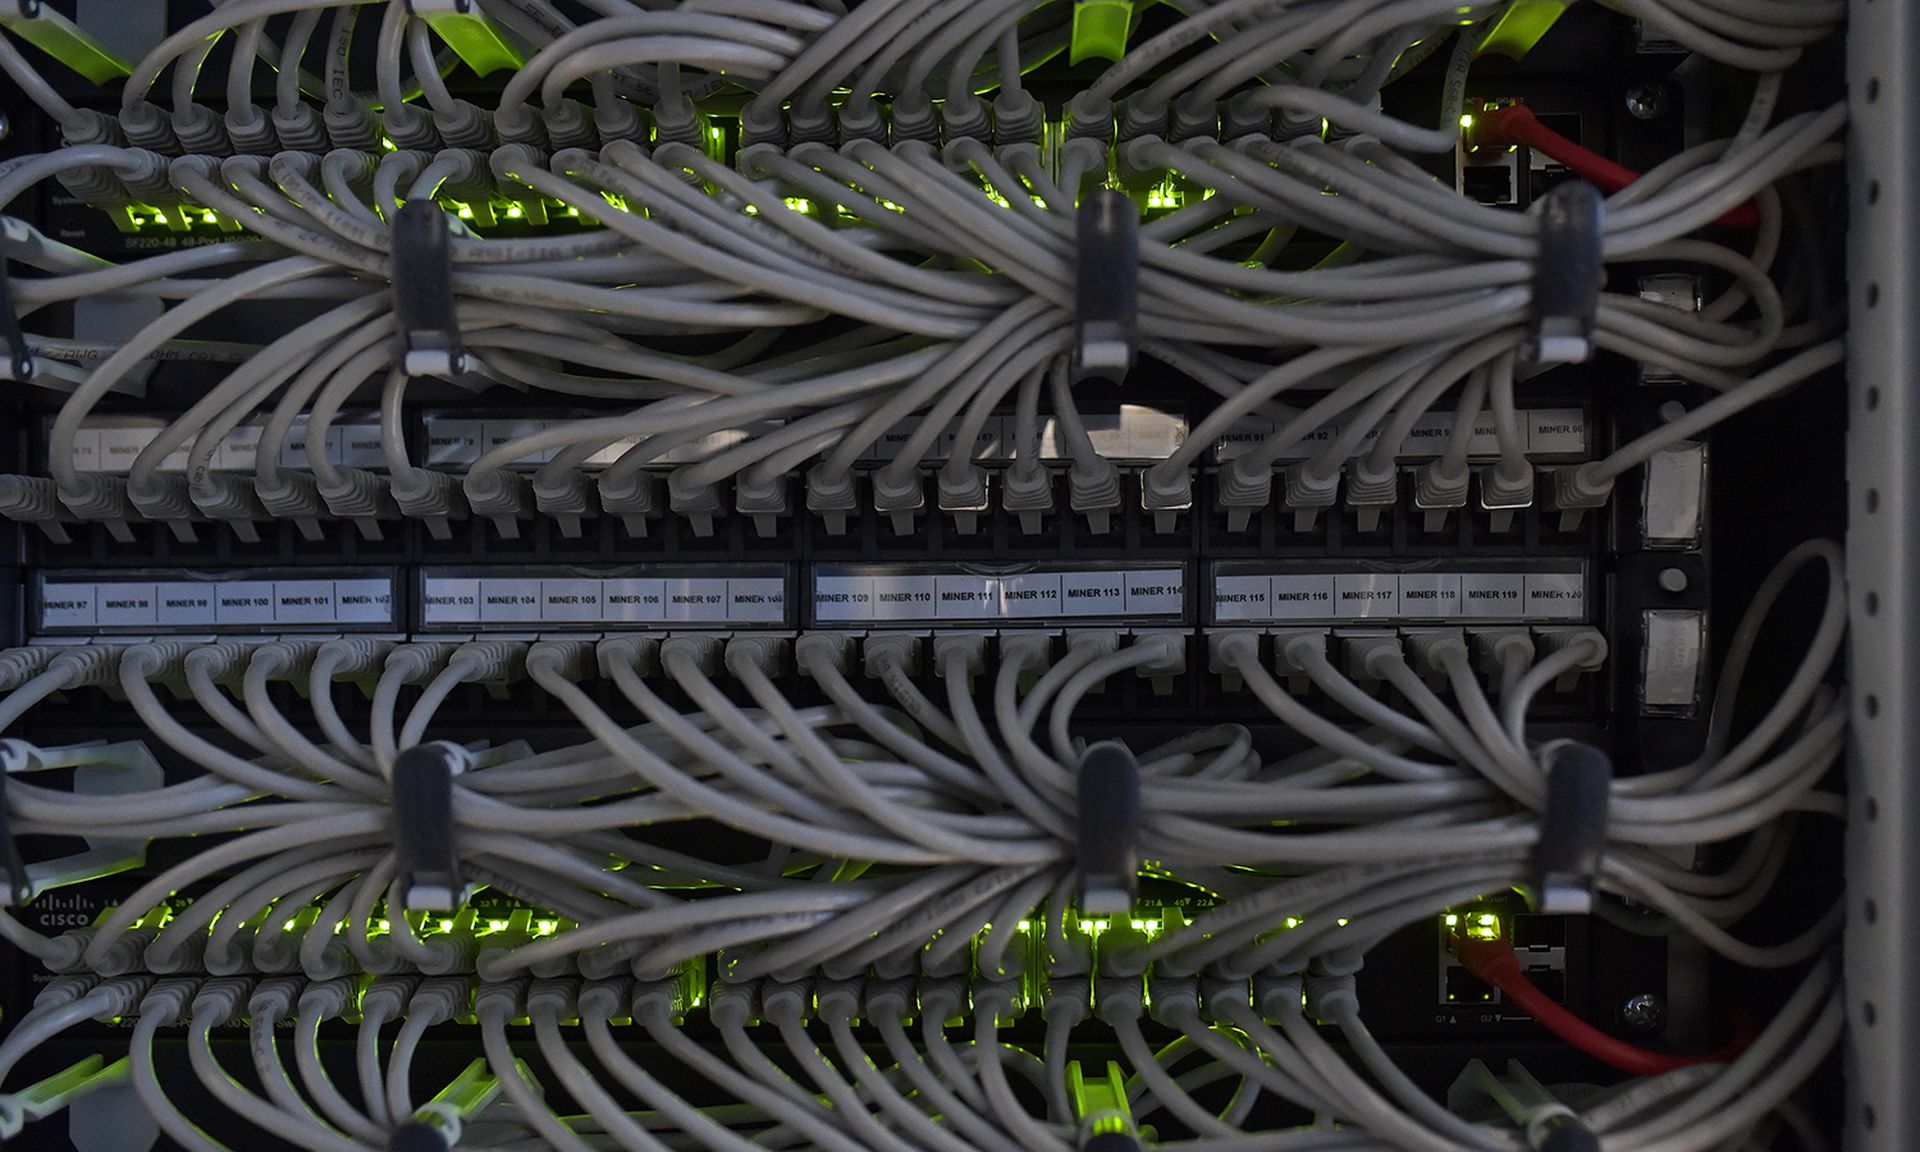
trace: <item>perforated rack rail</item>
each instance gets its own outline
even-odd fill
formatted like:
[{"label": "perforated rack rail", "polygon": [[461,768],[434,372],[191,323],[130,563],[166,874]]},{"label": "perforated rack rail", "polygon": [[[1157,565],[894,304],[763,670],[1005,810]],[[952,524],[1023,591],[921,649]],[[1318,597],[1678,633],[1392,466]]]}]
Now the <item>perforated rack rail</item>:
[{"label": "perforated rack rail", "polygon": [[1911,770],[1920,742],[1920,619],[1913,590],[1920,565],[1916,453],[1920,453],[1920,374],[1912,318],[1920,300],[1920,205],[1909,193],[1920,148],[1920,85],[1909,66],[1920,46],[1920,7],[1895,0],[1851,0],[1847,67],[1850,111],[1848,291],[1850,312],[1847,553],[1853,683],[1845,984],[1847,992],[1847,1148],[1852,1152],[1902,1152],[1920,1143],[1920,1101],[1910,1088],[1920,1061],[1920,988],[1913,979],[1913,958],[1920,939],[1920,834],[1906,816],[1920,806],[1920,778]]}]

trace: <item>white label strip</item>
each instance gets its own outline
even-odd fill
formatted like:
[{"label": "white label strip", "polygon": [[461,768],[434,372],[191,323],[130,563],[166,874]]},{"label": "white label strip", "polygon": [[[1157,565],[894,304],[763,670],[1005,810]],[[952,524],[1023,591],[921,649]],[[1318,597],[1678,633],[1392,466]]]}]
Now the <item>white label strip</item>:
[{"label": "white label strip", "polygon": [[1362,572],[1261,574],[1217,573],[1213,579],[1213,622],[1224,624],[1247,622],[1331,622],[1364,620],[1541,621],[1584,621],[1588,615],[1586,579],[1582,571],[1449,572],[1424,570],[1416,572]]},{"label": "white label strip", "polygon": [[848,623],[1013,621],[1115,617],[1181,617],[1185,608],[1184,575],[1180,568],[1056,571],[993,575],[952,572],[928,573],[840,573],[816,575],[813,586],[813,620],[820,624]]},{"label": "white label strip", "polygon": [[[1524,409],[1518,414],[1528,456],[1569,456],[1586,454],[1589,444],[1586,412],[1578,408]],[[1400,459],[1422,459],[1436,457],[1445,452],[1452,438],[1453,412],[1430,411],[1417,418],[1400,449]],[[1216,460],[1230,460],[1258,446],[1279,428],[1278,422],[1251,416],[1240,421],[1213,446]],[[1340,433],[1340,425],[1328,422],[1290,446],[1277,459],[1288,462],[1309,459],[1325,449]],[[1469,460],[1496,459],[1499,451],[1493,415],[1483,411],[1477,415],[1468,447]],[[1355,457],[1371,450],[1382,428],[1378,425],[1365,436],[1351,455]]]},{"label": "white label strip", "polygon": [[518,625],[596,625],[615,627],[652,624],[775,625],[787,623],[786,580],[781,576],[723,577],[437,576],[428,574],[423,581],[422,624],[431,627],[507,624]]},{"label": "white label strip", "polygon": [[[136,458],[169,426],[165,419],[138,417],[103,417],[85,424],[76,432],[73,459],[78,471],[122,475],[129,473]],[[380,426],[376,421],[333,425],[326,436],[327,458],[334,465],[384,471],[386,465],[380,442]],[[211,459],[212,469],[221,472],[251,472],[255,467],[264,425],[244,424],[227,432]],[[278,462],[282,467],[307,468],[306,417],[297,418],[280,450]],[[157,468],[162,473],[183,473],[187,466],[191,441],[165,456]]]},{"label": "white label strip", "polygon": [[47,631],[107,627],[138,627],[162,630],[231,627],[340,625],[391,628],[394,624],[394,594],[388,578],[320,579],[231,581],[89,582],[52,580],[41,585],[41,627]]}]

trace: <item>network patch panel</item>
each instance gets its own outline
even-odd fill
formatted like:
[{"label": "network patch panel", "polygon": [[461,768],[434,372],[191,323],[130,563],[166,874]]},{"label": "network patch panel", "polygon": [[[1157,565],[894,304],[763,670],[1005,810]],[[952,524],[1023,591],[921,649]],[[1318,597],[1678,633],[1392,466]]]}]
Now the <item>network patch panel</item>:
[{"label": "network patch panel", "polygon": [[1897,586],[1851,568],[1864,517],[1900,506],[1890,482],[1843,476],[1843,424],[1861,403],[1898,408],[1890,376],[1842,396],[1850,327],[1895,287],[1838,243],[1847,210],[1900,199],[1860,179],[1862,114],[1896,78],[1842,69],[1839,0],[287,0],[0,0],[0,1103],[0,1142],[37,1150],[1123,1152],[1127,1149],[1706,1152],[1903,1148],[1901,1001],[1864,959],[1900,903],[1859,847],[1901,823],[1884,776],[1857,767],[1896,698],[1850,666],[1889,638],[1851,616],[1896,617]]}]

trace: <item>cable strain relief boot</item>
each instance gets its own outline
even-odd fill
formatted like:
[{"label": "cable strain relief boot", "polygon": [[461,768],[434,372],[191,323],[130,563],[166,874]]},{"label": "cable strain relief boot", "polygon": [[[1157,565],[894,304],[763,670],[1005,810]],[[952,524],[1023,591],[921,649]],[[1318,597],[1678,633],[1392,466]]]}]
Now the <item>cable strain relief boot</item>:
[{"label": "cable strain relief boot", "polygon": [[958,100],[948,100],[940,106],[942,140],[949,144],[963,139],[986,140],[991,136],[992,126],[988,105],[978,97],[969,93]]},{"label": "cable strain relief boot", "polygon": [[1236,457],[1217,473],[1215,484],[1217,505],[1226,510],[1229,531],[1246,531],[1253,515],[1269,506],[1273,499],[1274,475],[1271,468],[1254,464],[1243,457]]},{"label": "cable strain relief boot", "polygon": [[788,132],[785,114],[779,104],[755,100],[749,102],[741,111],[739,119],[740,146],[769,145],[784,149],[788,142]]},{"label": "cable strain relief boot", "polygon": [[729,673],[737,678],[746,667],[751,666],[770,679],[777,680],[787,675],[790,662],[790,641],[787,637],[760,635],[741,635],[728,638],[723,646],[722,663]]},{"label": "cable strain relief boot", "polygon": [[369,154],[382,150],[381,134],[371,108],[366,102],[352,98],[327,101],[322,113],[323,122],[329,139],[335,148],[355,150]]},{"label": "cable strain relief boot", "polygon": [[183,150],[169,118],[153,103],[143,100],[131,108],[123,109],[118,119],[118,125],[128,144],[136,147],[148,149],[170,157],[180,155]]},{"label": "cable strain relief boot", "polygon": [[172,115],[172,127],[185,155],[224,156],[232,152],[222,119],[200,104],[189,104],[182,108],[176,108]]},{"label": "cable strain relief boot", "polygon": [[126,149],[126,161],[113,169],[125,190],[135,198],[147,203],[176,204],[180,197],[170,181],[170,159],[151,149]]},{"label": "cable strain relief boot", "polygon": [[1283,109],[1276,112],[1274,128],[1274,138],[1282,142],[1321,137],[1323,129],[1322,117],[1304,111]]},{"label": "cable strain relief boot", "polygon": [[387,478],[364,469],[343,467],[338,468],[333,482],[316,481],[316,490],[334,517],[352,520],[364,538],[377,541],[383,538],[380,520],[397,518],[398,512],[391,498]]},{"label": "cable strain relief boot", "polygon": [[[867,636],[861,646],[861,669],[866,678],[885,682],[895,676],[913,677],[920,674],[924,638],[910,634],[896,633],[880,633]],[[943,677],[945,670],[936,669]]]},{"label": "cable strain relief boot", "polygon": [[1158,696],[1171,695],[1175,678],[1186,674],[1188,667],[1188,654],[1185,632],[1147,632],[1134,635],[1131,647],[1149,649],[1155,654],[1135,668],[1136,677],[1150,680],[1154,694]]},{"label": "cable strain relief boot", "polygon": [[599,640],[595,647],[594,658],[599,677],[612,680],[613,669],[617,666],[631,667],[641,677],[649,676],[657,669],[660,641],[656,637],[640,635],[618,634]]},{"label": "cable strain relief boot", "polygon": [[663,147],[669,143],[681,143],[704,151],[707,147],[706,132],[709,122],[689,97],[683,95],[661,100],[652,107],[655,127],[655,148]]},{"label": "cable strain relief boot", "polygon": [[[496,142],[490,114],[470,101],[456,100],[452,109],[432,111],[431,118],[436,132],[448,148],[490,151]],[[591,142],[591,130],[587,129],[587,140]]]},{"label": "cable strain relief boot", "polygon": [[591,149],[600,143],[593,112],[581,101],[568,97],[564,97],[551,105],[543,108],[541,113],[550,148],[555,150],[571,148]]},{"label": "cable strain relief boot", "polygon": [[1089,467],[1076,462],[1069,470],[1069,506],[1074,513],[1085,515],[1091,532],[1096,535],[1104,535],[1111,531],[1113,515],[1122,507],[1122,491],[1118,470],[1111,462],[1102,458]]},{"label": "cable strain relief boot", "polygon": [[[43,645],[30,645],[0,650],[0,691],[11,691],[29,679],[45,670],[58,649]],[[21,743],[10,740],[0,742],[0,748]]]},{"label": "cable strain relief boot", "polygon": [[674,513],[686,519],[696,537],[709,538],[715,534],[715,517],[724,513],[725,506],[719,482],[697,480],[689,474],[695,464],[676,469],[667,476],[669,506]]},{"label": "cable strain relief boot", "polygon": [[956,460],[943,467],[936,476],[937,504],[941,511],[952,515],[958,532],[963,535],[971,535],[979,531],[979,517],[990,509],[989,481],[986,471],[979,466]]},{"label": "cable strain relief boot", "polygon": [[322,168],[324,156],[317,151],[288,148],[280,151],[268,158],[267,178],[273,183],[280,184],[293,177],[317,184],[324,179]]},{"label": "cable strain relief boot", "polygon": [[1175,530],[1181,513],[1190,511],[1194,505],[1193,478],[1190,469],[1162,464],[1147,469],[1140,473],[1140,494],[1142,509],[1152,515],[1156,534],[1169,534]]},{"label": "cable strain relief boot", "polygon": [[832,105],[823,102],[819,103],[797,103],[788,110],[788,129],[789,147],[810,143],[829,144],[837,140],[838,132]]},{"label": "cable strain relief boot", "polygon": [[916,470],[902,470],[889,466],[876,471],[872,478],[874,505],[880,513],[890,518],[895,535],[905,537],[913,534],[916,516],[926,505],[923,479]]},{"label": "cable strain relief boot", "polygon": [[188,485],[188,495],[198,511],[211,519],[225,522],[241,540],[250,543],[259,541],[255,522],[266,519],[267,515],[248,477],[233,473],[205,472]]},{"label": "cable strain relief boot", "polygon": [[794,642],[794,652],[797,670],[802,675],[817,680],[820,669],[827,668],[836,671],[843,677],[850,675],[854,666],[856,635],[848,632],[809,631],[800,635]]},{"label": "cable strain relief boot", "polygon": [[601,145],[622,141],[645,144],[649,136],[647,120],[632,102],[617,97],[603,103],[596,103],[593,112],[593,126]]},{"label": "cable strain relief boot", "polygon": [[1174,101],[1168,127],[1168,139],[1177,144],[1203,139],[1208,140],[1217,139],[1220,129],[1219,106],[1215,101],[1201,97],[1196,93],[1187,93]]},{"label": "cable strain relief boot", "polygon": [[1039,143],[1045,131],[1044,107],[1032,96],[1023,89],[1015,92],[1002,91],[993,101],[993,141],[998,146]]},{"label": "cable strain relief boot", "polygon": [[1515,513],[1530,506],[1534,503],[1535,483],[1533,470],[1528,468],[1509,474],[1502,464],[1492,464],[1480,470],[1480,506],[1490,514],[1491,530],[1496,533],[1504,533],[1511,530]]},{"label": "cable strain relief boot", "polygon": [[1469,654],[1464,631],[1459,628],[1433,628],[1407,631],[1405,635],[1408,662],[1415,672],[1437,690],[1445,682],[1446,670],[1455,661],[1469,661]]},{"label": "cable strain relief boot", "polygon": [[38,524],[55,543],[67,543],[69,538],[61,522],[66,516],[52,478],[12,474],[0,475],[0,516],[16,522]]},{"label": "cable strain relief boot", "polygon": [[1111,101],[1093,96],[1091,92],[1084,91],[1071,98],[1066,107],[1066,134],[1070,140],[1087,139],[1097,142],[1103,149],[1115,136],[1115,111]]},{"label": "cable strain relief boot", "polygon": [[282,146],[271,120],[258,105],[249,104],[230,108],[224,113],[223,124],[235,151],[240,154],[267,156],[281,150]]},{"label": "cable strain relief boot", "polygon": [[1001,505],[1008,512],[1017,515],[1023,533],[1030,536],[1039,534],[1043,528],[1044,517],[1055,510],[1054,476],[1044,465],[1030,459],[1017,461],[1004,472],[1002,479]]},{"label": "cable strain relief boot", "polygon": [[177,539],[184,543],[194,543],[197,538],[191,523],[199,514],[189,495],[185,474],[156,472],[148,477],[145,486],[127,485],[128,498],[143,518],[152,521],[166,522]]},{"label": "cable strain relief boot", "polygon": [[1611,497],[1614,487],[1613,479],[1594,480],[1591,465],[1574,465],[1553,469],[1550,476],[1553,506],[1561,512],[1560,527],[1562,532],[1570,532],[1578,527],[1585,510],[1604,507]]},{"label": "cable strain relief boot", "polygon": [[433,117],[425,110],[409,103],[381,110],[380,122],[384,135],[400,150],[435,151],[443,144],[433,123]]},{"label": "cable strain relief boot", "polygon": [[591,476],[579,469],[572,469],[561,474],[556,480],[537,472],[530,484],[537,510],[554,520],[562,536],[568,539],[578,539],[582,535],[584,519],[599,515],[598,492]]},{"label": "cable strain relief boot", "polygon": [[150,947],[143,961],[148,970],[158,973],[177,972],[199,968],[214,976],[236,976],[259,972],[254,955],[258,941],[258,931],[250,926],[237,931],[228,939],[216,944],[208,934],[197,934],[195,939],[184,942],[181,947],[165,955]]},{"label": "cable strain relief boot", "polygon": [[415,467],[391,478],[391,492],[395,503],[404,516],[424,521],[431,536],[439,541],[452,538],[450,520],[464,516],[466,510],[464,495],[455,485],[452,475],[439,471]]},{"label": "cable strain relief boot", "polygon": [[839,109],[837,119],[837,141],[842,144],[858,141],[884,142],[887,130],[887,117],[877,101],[866,95],[851,96]]},{"label": "cable strain relief boot", "polygon": [[64,687],[69,689],[95,687],[117,687],[120,661],[126,650],[120,645],[91,643],[72,647],[60,652],[49,662],[48,671],[65,673]]},{"label": "cable strain relief boot", "polygon": [[548,154],[529,145],[518,144],[501,147],[490,155],[489,166],[495,177],[495,192],[499,198],[510,202],[520,210],[521,216],[530,227],[545,227],[548,223],[548,202],[539,192],[515,178],[515,173],[538,170],[550,170]]},{"label": "cable strain relief boot", "polygon": [[1118,112],[1117,138],[1122,144],[1140,137],[1166,137],[1170,121],[1171,107],[1168,101],[1152,96],[1141,90],[1121,102]]},{"label": "cable strain relief boot", "polygon": [[736,476],[734,488],[734,506],[736,511],[751,518],[757,536],[770,539],[778,534],[780,519],[791,514],[791,505],[785,473],[770,474],[755,466]]},{"label": "cable strain relief boot", "polygon": [[72,487],[56,487],[57,497],[75,519],[102,523],[117,542],[130,544],[134,539],[128,523],[133,511],[128,499],[125,479],[121,477],[89,474],[76,477]]},{"label": "cable strain relief boot", "polygon": [[845,469],[830,471],[824,461],[809,469],[806,474],[806,503],[809,511],[820,517],[830,535],[839,536],[846,534],[848,516],[857,511],[858,503],[857,485],[853,473]]},{"label": "cable strain relief boot", "polygon": [[279,470],[268,480],[255,479],[254,491],[266,512],[275,518],[295,521],[305,540],[314,541],[321,539],[320,519],[330,515],[318,493],[317,483],[312,474],[304,471]]},{"label": "cable strain relief boot", "polygon": [[501,468],[483,474],[468,473],[462,483],[472,515],[490,519],[502,539],[517,539],[519,535],[519,521],[529,517],[533,507],[529,483],[525,476]]},{"label": "cable strain relief boot", "polygon": [[1018,687],[1023,693],[1052,666],[1054,645],[1058,638],[1058,633],[1038,631],[1002,632],[999,639],[999,656],[1002,664],[1015,660],[1019,661]]},{"label": "cable strain relief boot", "polygon": [[344,182],[349,190],[365,204],[371,204],[374,182],[379,162],[374,153],[357,148],[339,147],[329,151],[321,157],[323,171],[327,165],[335,165],[341,168]]},{"label": "cable strain relief boot", "polygon": [[152,1018],[163,1027],[177,1024],[194,998],[201,984],[198,978],[182,977],[156,981],[146,988],[138,1000],[137,1015],[143,1019]]},{"label": "cable strain relief boot", "polygon": [[1284,504],[1294,512],[1294,531],[1305,533],[1313,531],[1320,512],[1333,506],[1337,500],[1340,486],[1340,474],[1337,468],[1324,475],[1314,467],[1314,461],[1307,461],[1289,467],[1285,473],[1283,496]]},{"label": "cable strain relief boot", "polygon": [[600,506],[605,513],[619,517],[627,534],[636,540],[648,536],[648,520],[662,514],[658,502],[658,482],[656,477],[645,471],[619,476],[603,473],[595,481]]},{"label": "cable strain relief boot", "polygon": [[290,108],[276,107],[271,114],[272,126],[284,149],[297,152],[322,153],[330,147],[330,139],[320,112],[304,101]]},{"label": "cable strain relief boot", "polygon": [[937,111],[925,92],[903,92],[894,98],[890,108],[890,141],[896,145],[906,141],[934,142],[938,138],[939,124]]},{"label": "cable strain relief boot", "polygon": [[521,145],[544,151],[548,145],[544,121],[535,109],[525,104],[496,108],[491,117],[493,129],[500,146]]},{"label": "cable strain relief boot", "polygon": [[1157,185],[1166,176],[1166,170],[1152,158],[1151,150],[1165,143],[1157,134],[1123,138],[1113,151],[1116,174],[1122,186],[1137,195]]},{"label": "cable strain relief boot", "polygon": [[1219,128],[1219,139],[1233,143],[1247,137],[1256,137],[1263,140],[1271,138],[1273,113],[1272,108],[1258,103],[1251,92],[1241,92],[1229,98],[1222,107]]},{"label": "cable strain relief boot", "polygon": [[943,679],[957,666],[971,687],[975,680],[986,672],[990,634],[985,632],[945,632],[933,637],[931,656],[933,671]]},{"label": "cable strain relief boot", "polygon": [[1422,465],[1415,471],[1413,494],[1414,505],[1424,513],[1424,531],[1436,534],[1444,529],[1450,513],[1468,505],[1471,471],[1463,465],[1449,466],[1447,460],[1437,459]]},{"label": "cable strain relief boot", "polygon": [[1571,649],[1579,649],[1578,662],[1557,677],[1553,686],[1555,691],[1564,693],[1574,689],[1583,675],[1599,671],[1604,665],[1609,649],[1604,636],[1597,630],[1585,627],[1537,629],[1539,646],[1545,656]]},{"label": "cable strain relief boot", "polygon": [[1347,506],[1355,511],[1358,530],[1362,533],[1372,533],[1379,529],[1382,514],[1398,502],[1399,470],[1391,460],[1382,467],[1372,460],[1370,452],[1349,464],[1345,498]]}]

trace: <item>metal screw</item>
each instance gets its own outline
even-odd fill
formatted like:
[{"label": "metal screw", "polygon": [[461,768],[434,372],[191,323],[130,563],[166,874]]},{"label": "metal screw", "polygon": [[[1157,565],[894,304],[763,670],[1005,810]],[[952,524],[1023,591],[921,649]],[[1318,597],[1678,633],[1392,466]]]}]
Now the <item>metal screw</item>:
[{"label": "metal screw", "polygon": [[1689,585],[1688,577],[1684,571],[1675,567],[1669,567],[1661,570],[1657,577],[1658,586],[1663,590],[1671,594],[1678,594],[1686,591]]},{"label": "metal screw", "polygon": [[1627,1027],[1642,1034],[1656,1034],[1665,1027],[1665,1006],[1662,998],[1652,993],[1638,993],[1627,998],[1621,1007],[1621,1017]]},{"label": "metal screw", "polygon": [[1639,120],[1652,120],[1664,115],[1670,108],[1670,97],[1664,85],[1653,83],[1634,85],[1625,93],[1625,106],[1630,115]]}]

